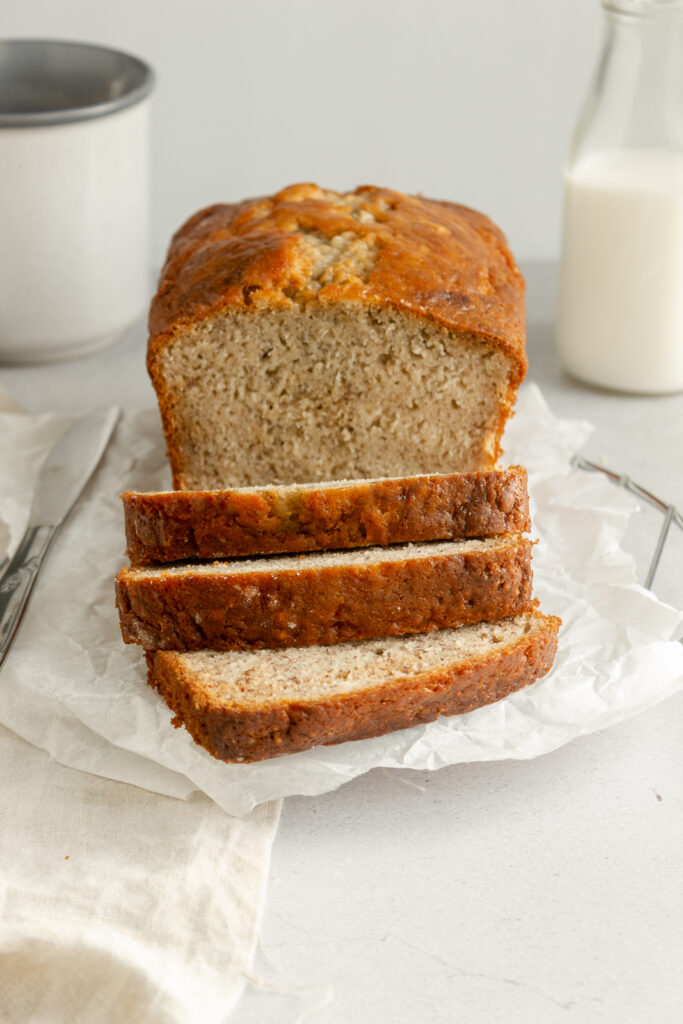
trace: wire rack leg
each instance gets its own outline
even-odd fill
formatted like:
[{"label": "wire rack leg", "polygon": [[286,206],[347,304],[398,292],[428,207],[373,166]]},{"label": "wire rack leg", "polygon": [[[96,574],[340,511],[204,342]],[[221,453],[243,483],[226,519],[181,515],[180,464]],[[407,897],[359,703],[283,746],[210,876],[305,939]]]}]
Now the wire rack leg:
[{"label": "wire rack leg", "polygon": [[652,589],[653,581],[661,559],[668,533],[676,511],[674,506],[669,506],[661,529],[657,543],[648,571],[644,586],[648,589]]}]

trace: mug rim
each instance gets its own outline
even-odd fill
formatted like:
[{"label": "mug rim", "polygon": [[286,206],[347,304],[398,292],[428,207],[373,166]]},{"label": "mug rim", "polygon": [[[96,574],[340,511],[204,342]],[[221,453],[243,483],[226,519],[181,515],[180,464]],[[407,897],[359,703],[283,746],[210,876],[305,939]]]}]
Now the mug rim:
[{"label": "mug rim", "polygon": [[[155,85],[155,75],[150,65],[138,57],[124,51],[99,44],[59,38],[19,37],[15,38],[0,38],[0,128],[21,128],[47,126],[81,122],[106,116],[136,105],[146,99]],[[16,58],[22,52],[34,61],[51,57],[53,61],[61,59],[63,66],[57,70],[65,79],[69,71],[68,57],[83,56],[86,50],[93,57],[92,68],[96,71],[97,62],[118,66],[119,73],[124,72],[129,80],[120,94],[108,99],[61,106],[50,109],[20,110],[2,109],[2,65],[8,60]],[[104,86],[113,79],[110,71],[107,75],[103,69],[99,83]]]}]

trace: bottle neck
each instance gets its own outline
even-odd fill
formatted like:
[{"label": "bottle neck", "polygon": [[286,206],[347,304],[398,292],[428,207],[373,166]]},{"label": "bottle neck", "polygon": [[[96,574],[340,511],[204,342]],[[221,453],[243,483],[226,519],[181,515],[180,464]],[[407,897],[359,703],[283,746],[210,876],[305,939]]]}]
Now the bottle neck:
[{"label": "bottle neck", "polygon": [[667,18],[683,12],[683,0],[602,0],[602,6],[606,12],[628,15],[646,18]]},{"label": "bottle neck", "polygon": [[571,164],[587,152],[619,148],[644,148],[683,151],[683,0],[603,0],[605,15],[605,30],[603,46],[593,86],[581,115],[570,153]]}]

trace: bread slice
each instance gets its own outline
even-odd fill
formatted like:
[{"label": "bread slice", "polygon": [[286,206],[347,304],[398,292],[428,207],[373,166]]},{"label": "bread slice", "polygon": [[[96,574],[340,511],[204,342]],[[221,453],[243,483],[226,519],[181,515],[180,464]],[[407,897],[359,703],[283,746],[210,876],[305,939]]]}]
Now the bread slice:
[{"label": "bread slice", "polygon": [[516,466],[484,473],[425,476],[213,491],[126,492],[122,496],[128,552],[132,565],[173,562],[185,559],[215,559],[264,554],[339,549],[456,538],[483,537],[530,529],[526,469]]},{"label": "bread slice", "polygon": [[116,580],[117,601],[124,641],[139,643],[149,649],[218,650],[327,644],[373,637],[426,631],[514,614],[528,609],[532,603],[531,541],[517,534],[496,538],[401,546],[206,564],[183,565],[154,569],[122,569]]},{"label": "bread slice", "polygon": [[158,397],[176,488],[194,490],[326,480],[476,471],[493,468],[500,450],[500,439],[526,370],[524,282],[502,233],[485,215],[461,206],[373,187],[339,193],[300,183],[269,197],[212,207],[195,214],[174,236],[151,308],[147,366]]},{"label": "bread slice", "polygon": [[460,714],[491,703],[535,681],[550,669],[555,655],[560,620],[534,611],[506,619],[438,631],[429,635],[347,643],[332,647],[221,653],[147,652],[149,684],[158,690],[175,714],[173,725],[184,724],[194,740],[214,756],[225,761],[256,761],[313,747],[375,736],[434,720],[441,715]]}]

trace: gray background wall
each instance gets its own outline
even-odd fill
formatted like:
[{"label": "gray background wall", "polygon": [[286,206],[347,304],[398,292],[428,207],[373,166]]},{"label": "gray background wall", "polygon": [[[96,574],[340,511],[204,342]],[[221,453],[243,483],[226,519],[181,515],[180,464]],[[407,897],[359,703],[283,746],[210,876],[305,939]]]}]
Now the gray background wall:
[{"label": "gray background wall", "polygon": [[297,180],[313,180],[334,189],[374,183],[459,201],[485,210],[504,228],[519,259],[556,259],[559,244],[562,164],[579,105],[593,70],[601,38],[600,0],[221,0],[1,0],[0,33],[5,36],[48,35],[103,42],[138,53],[152,63],[159,75],[153,110],[154,260],[159,263],[172,229],[203,204],[267,192]]}]

